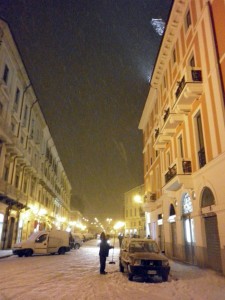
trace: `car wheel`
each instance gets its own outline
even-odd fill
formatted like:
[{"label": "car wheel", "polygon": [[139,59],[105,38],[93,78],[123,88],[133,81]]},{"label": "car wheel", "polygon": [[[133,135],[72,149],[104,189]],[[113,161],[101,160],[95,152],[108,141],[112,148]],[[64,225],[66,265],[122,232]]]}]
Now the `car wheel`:
[{"label": "car wheel", "polygon": [[60,248],[58,251],[59,256],[60,255],[64,255],[65,253],[65,249],[64,248]]},{"label": "car wheel", "polygon": [[127,269],[128,273],[128,277],[129,281],[133,281],[133,274],[131,272],[130,266],[128,263]]},{"label": "car wheel", "polygon": [[75,244],[74,249],[79,249],[80,247],[80,245],[79,244]]},{"label": "car wheel", "polygon": [[167,282],[168,280],[168,274],[164,275],[162,275],[162,280],[163,282]]},{"label": "car wheel", "polygon": [[32,249],[29,249],[25,251],[25,257],[27,257],[32,256],[33,252]]},{"label": "car wheel", "polygon": [[120,273],[121,271],[123,274],[124,270],[124,267],[120,261],[119,266]]},{"label": "car wheel", "polygon": [[19,257],[23,257],[24,254],[23,253],[19,253],[18,256]]},{"label": "car wheel", "polygon": [[129,273],[128,276],[129,281],[133,281],[133,274]]}]

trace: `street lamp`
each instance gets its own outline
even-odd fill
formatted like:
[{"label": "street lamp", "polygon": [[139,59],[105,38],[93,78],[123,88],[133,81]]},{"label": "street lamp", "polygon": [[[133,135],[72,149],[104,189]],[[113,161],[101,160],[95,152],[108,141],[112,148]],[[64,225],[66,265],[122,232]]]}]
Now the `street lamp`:
[{"label": "street lamp", "polygon": [[138,194],[134,196],[134,201],[137,203],[141,204],[143,202],[141,196]]}]

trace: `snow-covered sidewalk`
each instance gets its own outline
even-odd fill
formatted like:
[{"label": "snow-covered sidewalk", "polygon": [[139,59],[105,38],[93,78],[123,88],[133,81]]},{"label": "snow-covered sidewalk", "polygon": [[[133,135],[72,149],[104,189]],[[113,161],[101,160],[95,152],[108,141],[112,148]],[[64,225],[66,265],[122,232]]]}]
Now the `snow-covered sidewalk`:
[{"label": "snow-covered sidewalk", "polygon": [[[73,250],[65,255],[21,257],[13,256],[6,258],[0,260],[0,300],[20,299],[27,300],[48,300],[52,299],[57,300],[67,299],[100,300],[133,300],[131,299],[140,300],[146,299],[163,300],[171,299],[176,300],[220,300],[225,299],[225,278],[213,271],[185,265],[171,261],[171,275],[168,282],[160,283],[129,282],[125,273],[123,274],[119,272],[119,264],[118,260],[119,248],[114,248],[114,258],[115,264],[107,264],[106,271],[110,272],[106,275],[99,275],[99,260],[98,253],[99,249],[96,245],[96,239],[85,243],[79,250]],[[108,261],[109,263],[112,259],[112,249]]]}]

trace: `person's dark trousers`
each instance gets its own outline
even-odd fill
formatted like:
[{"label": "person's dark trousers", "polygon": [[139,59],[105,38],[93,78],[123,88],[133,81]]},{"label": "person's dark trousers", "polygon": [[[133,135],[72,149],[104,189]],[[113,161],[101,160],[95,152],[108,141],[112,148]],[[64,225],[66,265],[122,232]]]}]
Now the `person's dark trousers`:
[{"label": "person's dark trousers", "polygon": [[106,256],[100,256],[100,273],[104,273],[106,264]]}]

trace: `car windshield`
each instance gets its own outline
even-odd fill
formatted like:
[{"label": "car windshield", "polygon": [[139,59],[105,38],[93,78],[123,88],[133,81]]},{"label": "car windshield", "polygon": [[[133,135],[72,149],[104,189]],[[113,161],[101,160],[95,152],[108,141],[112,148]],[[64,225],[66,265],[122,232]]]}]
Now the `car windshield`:
[{"label": "car windshield", "polygon": [[129,249],[129,250],[131,253],[138,252],[149,252],[158,253],[159,251],[158,245],[153,241],[134,241],[130,244]]}]

